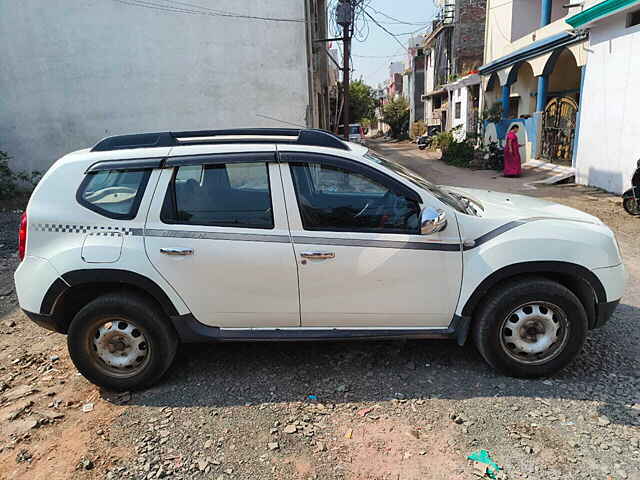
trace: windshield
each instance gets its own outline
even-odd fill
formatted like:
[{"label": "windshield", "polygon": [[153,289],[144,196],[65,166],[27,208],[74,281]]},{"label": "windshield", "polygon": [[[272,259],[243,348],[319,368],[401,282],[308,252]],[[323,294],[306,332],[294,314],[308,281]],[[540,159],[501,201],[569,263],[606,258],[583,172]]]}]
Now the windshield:
[{"label": "windshield", "polygon": [[429,191],[439,200],[462,213],[468,213],[467,209],[464,204],[460,199],[438,186],[430,182],[404,166],[396,162],[389,160],[370,150],[364,156],[368,159],[388,169],[401,176],[415,185]]}]

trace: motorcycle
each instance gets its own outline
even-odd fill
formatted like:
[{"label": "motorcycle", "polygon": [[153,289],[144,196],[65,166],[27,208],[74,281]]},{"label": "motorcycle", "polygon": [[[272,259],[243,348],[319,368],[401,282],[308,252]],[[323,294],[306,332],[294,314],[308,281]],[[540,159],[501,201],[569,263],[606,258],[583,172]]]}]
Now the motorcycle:
[{"label": "motorcycle", "polygon": [[434,136],[440,133],[440,127],[434,126],[429,127],[426,133],[417,138],[417,145],[420,150],[424,150],[432,144]]},{"label": "motorcycle", "polygon": [[640,160],[638,160],[636,169],[631,181],[632,187],[623,193],[623,208],[631,215],[636,216],[640,216]]}]

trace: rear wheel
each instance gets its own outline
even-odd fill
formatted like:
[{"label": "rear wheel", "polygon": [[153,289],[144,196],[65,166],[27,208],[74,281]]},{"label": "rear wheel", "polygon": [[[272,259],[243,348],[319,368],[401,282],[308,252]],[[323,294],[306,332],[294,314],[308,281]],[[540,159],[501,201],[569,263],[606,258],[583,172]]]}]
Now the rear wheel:
[{"label": "rear wheel", "polygon": [[520,377],[537,377],[550,375],[565,367],[579,352],[584,342],[588,328],[586,312],[580,301],[570,290],[558,283],[542,278],[533,277],[502,284],[492,292],[476,317],[473,334],[477,348],[488,363],[498,370],[509,375]]},{"label": "rear wheel", "polygon": [[83,307],[73,320],[68,331],[68,346],[71,358],[78,370],[92,383],[111,390],[132,390],[149,386],[158,380],[166,371],[172,363],[178,345],[177,336],[164,315],[156,305],[144,298],[132,295],[110,294],[98,298]]},{"label": "rear wheel", "polygon": [[631,215],[640,216],[640,205],[635,197],[628,197],[623,199],[623,206],[625,210]]}]

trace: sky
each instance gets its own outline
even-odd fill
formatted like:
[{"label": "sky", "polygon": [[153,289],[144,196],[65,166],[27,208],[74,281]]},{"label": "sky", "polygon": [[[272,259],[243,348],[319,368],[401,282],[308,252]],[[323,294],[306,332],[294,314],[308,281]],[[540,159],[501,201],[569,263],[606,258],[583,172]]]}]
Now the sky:
[{"label": "sky", "polygon": [[[369,20],[369,35],[365,42],[360,42],[354,38],[352,52],[354,66],[353,79],[358,80],[361,76],[366,83],[374,87],[388,78],[389,74],[388,64],[393,61],[406,61],[406,52],[393,37],[386,33],[378,26]],[[369,4],[371,8],[391,16],[398,20],[410,23],[416,23],[416,25],[401,24],[374,12],[372,14],[386,29],[395,34],[401,34],[416,31],[430,22],[433,16],[434,8],[432,0],[372,0]],[[401,35],[398,39],[406,46],[410,35]],[[339,42],[340,58],[342,57],[342,44]]]}]

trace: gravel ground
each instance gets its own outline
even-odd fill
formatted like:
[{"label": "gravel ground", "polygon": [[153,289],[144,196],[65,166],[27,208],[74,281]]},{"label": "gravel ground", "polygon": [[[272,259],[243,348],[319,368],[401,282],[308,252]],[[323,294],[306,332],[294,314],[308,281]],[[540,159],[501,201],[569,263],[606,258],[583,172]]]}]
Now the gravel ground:
[{"label": "gravel ground", "polygon": [[[494,185],[495,190],[519,191],[559,201],[600,216],[616,229],[630,274],[629,291],[609,325],[590,334],[582,354],[569,368],[549,379],[526,381],[500,376],[487,367],[470,343],[461,348],[447,341],[226,344],[183,347],[164,381],[150,390],[118,396],[102,392],[77,375],[67,355],[63,336],[48,333],[31,324],[17,309],[13,291],[0,304],[0,478],[108,478],[119,479],[166,478],[230,480],[235,479],[474,479],[474,466],[465,458],[472,452],[485,448],[502,468],[502,479],[640,479],[640,354],[637,240],[640,230],[640,220],[626,216],[616,197],[578,186],[532,188],[527,184],[539,174],[530,171],[521,183],[508,182],[491,172],[472,172],[449,167],[411,145],[377,146],[379,150],[441,183]],[[0,214],[0,264],[3,281],[16,265],[15,242],[18,214],[12,211]]]}]

